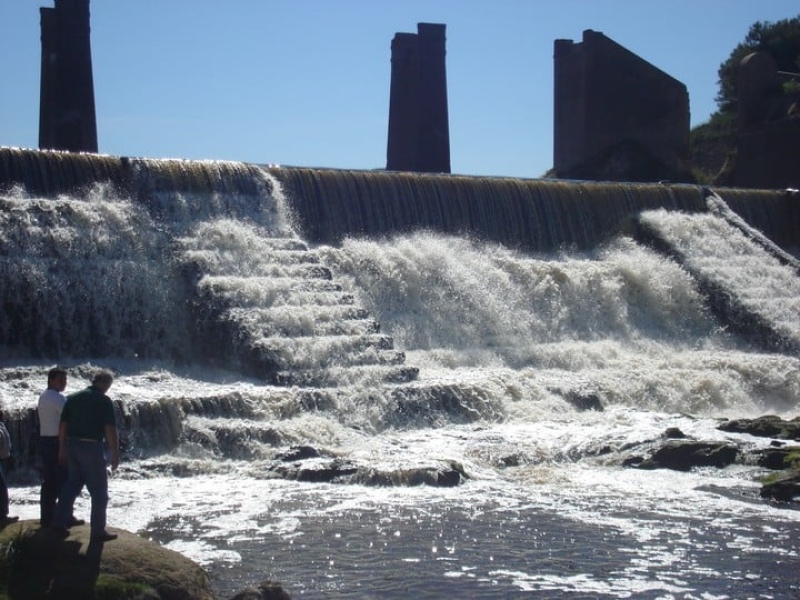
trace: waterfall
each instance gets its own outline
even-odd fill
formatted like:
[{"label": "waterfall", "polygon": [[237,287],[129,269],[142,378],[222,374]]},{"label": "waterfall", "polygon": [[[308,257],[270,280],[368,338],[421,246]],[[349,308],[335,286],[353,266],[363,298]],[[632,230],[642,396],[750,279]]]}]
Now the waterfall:
[{"label": "waterfall", "polygon": [[0,315],[0,356],[65,359],[76,357],[162,358],[186,362],[197,358],[197,315],[191,312],[198,274],[181,253],[175,241],[203,224],[223,217],[258,226],[267,235],[282,237],[291,235],[280,195],[272,193],[273,180],[259,168],[239,163],[128,159],[65,153],[0,149],[0,273],[4,284],[0,290],[0,302],[4,309]]},{"label": "waterfall", "polygon": [[[341,245],[346,238],[380,238],[429,230],[530,252],[597,248],[620,233],[635,231],[637,214],[656,209],[684,213],[706,213],[708,190],[690,185],[600,183],[298,168],[271,168],[221,161],[160,160],[0,148],[0,272],[5,284],[0,292],[0,356],[164,358],[187,362],[203,357],[273,382],[295,383],[330,380],[330,373],[370,365],[390,380],[407,380],[414,372],[403,369],[404,356],[380,330],[380,323],[334,280],[325,263],[338,264],[334,256],[321,254],[308,243]],[[723,194],[744,220],[760,224],[766,235],[786,240],[796,211],[784,192],[726,190]],[[312,373],[327,368],[327,377]]]},{"label": "waterfall", "polygon": [[[360,429],[502,418],[506,395],[606,403],[633,398],[656,407],[698,397],[693,390],[707,385],[706,364],[717,364],[702,347],[739,349],[754,332],[779,352],[793,353],[800,340],[791,298],[778,298],[762,312],[756,284],[734,285],[724,258],[768,265],[757,244],[737,243],[740,255],[729,250],[736,233],[756,241],[755,222],[772,242],[787,239],[795,210],[783,192],[723,190],[708,209],[709,190],[688,185],[600,183],[263,167],[243,163],[122,158],[0,148],[0,359],[58,361],[85,371],[88,362],[161,363],[229,369],[266,387],[251,399],[234,392],[196,399],[164,397],[141,401],[133,390],[117,403],[128,451],[139,456],[190,446],[222,453],[258,452],[238,443],[240,421],[266,414],[271,422],[315,412],[357,422]],[[736,376],[723,375],[707,395],[717,402],[717,387],[738,398],[759,395],[785,405],[795,388],[770,385],[750,375],[751,358],[734,358]],[[503,378],[417,380],[420,370],[487,368],[518,370],[524,383],[505,385]],[[246,435],[266,448],[305,440],[304,434],[267,422],[246,426]],[[664,384],[664,368],[674,355],[689,354],[678,369],[693,373]],[[28,439],[35,417],[27,408],[14,418],[18,440]],[[793,274],[769,267],[775,286],[795,295]],[[716,313],[715,290],[738,301]],[[629,236],[645,229],[655,233],[644,243]],[[668,257],[654,253],[666,244]]]},{"label": "waterfall", "polygon": [[285,192],[298,217],[299,226],[306,238],[320,243],[337,244],[346,236],[378,237],[424,229],[454,234],[462,234],[527,250],[544,251],[561,247],[592,248],[623,230],[630,216],[642,210],[662,207],[675,210],[705,211],[704,191],[698,186],[659,184],[629,184],[498,178],[383,172],[291,168],[273,168],[269,171],[283,183]]},{"label": "waterfall", "polygon": [[365,377],[383,381],[407,381],[415,376],[416,368],[404,366],[404,355],[350,294],[340,287],[312,248],[296,236],[278,181],[258,166],[231,162],[133,159],[2,149],[4,180],[0,180],[0,271],[5,281],[0,297],[4,310],[0,318],[0,357],[23,357],[61,360],[76,357],[173,360],[181,363],[210,362],[272,383],[330,385]]},{"label": "waterfall", "polygon": [[[795,258],[796,209],[785,192],[756,190],[710,190],[686,185],[571,182],[266,167],[230,162],[133,159],[0,148],[0,417],[9,427],[15,448],[9,471],[15,515],[38,518],[38,479],[35,472],[36,400],[55,362],[69,370],[68,394],[84,387],[98,366],[114,370],[113,398],[124,458],[112,482],[109,522],[203,559],[220,581],[267,572],[295,583],[304,595],[319,597],[389,589],[398,599],[420,590],[431,595],[598,594],[629,596],[636,593],[732,596],[747,581],[750,596],[796,583],[781,565],[796,546],[797,519],[780,507],[757,499],[762,457],[772,440],[718,429],[722,420],[768,415],[795,418],[800,396],[800,286]],[[743,452],[732,467],[681,472],[628,468],[661,448],[683,441],[731,445]],[[404,569],[415,575],[391,584]],[[762,577],[765,560],[777,565]]]}]

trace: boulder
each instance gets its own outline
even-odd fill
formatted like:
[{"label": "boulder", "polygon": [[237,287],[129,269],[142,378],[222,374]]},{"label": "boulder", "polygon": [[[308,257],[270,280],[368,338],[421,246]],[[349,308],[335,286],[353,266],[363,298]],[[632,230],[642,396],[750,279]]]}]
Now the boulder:
[{"label": "boulder", "polygon": [[311,459],[273,464],[269,469],[270,474],[289,480],[317,483],[334,483],[389,487],[427,485],[435,487],[456,487],[469,477],[461,465],[453,461],[443,461],[439,466],[426,466],[385,470],[375,469],[367,465],[360,465],[354,462],[342,459]]},{"label": "boulder", "polygon": [[789,502],[800,496],[800,470],[782,472],[777,478],[769,480],[763,484],[760,492],[761,498],[767,498],[783,502]]},{"label": "boulder", "polygon": [[800,418],[796,418],[791,420],[786,420],[774,415],[768,415],[752,419],[741,419],[729,420],[718,426],[718,429],[728,432],[740,433],[744,433],[759,437],[766,437],[789,440],[796,440],[800,441]]},{"label": "boulder", "polygon": [[758,465],[765,468],[774,470],[789,469],[796,466],[800,467],[800,447],[796,446],[791,446],[777,447],[773,447],[762,449],[754,453]]},{"label": "boulder", "polygon": [[667,428],[663,434],[663,437],[667,439],[683,439],[687,438],[686,434],[679,428],[675,427]]},{"label": "boulder", "polygon": [[604,411],[604,407],[598,395],[594,393],[581,393],[575,390],[571,390],[566,394],[565,398],[571,405],[579,411],[587,411],[592,410],[600,412]]},{"label": "boulder", "polygon": [[670,439],[654,451],[650,458],[644,460],[636,466],[643,469],[665,468],[682,471],[688,471],[694,467],[709,466],[720,468],[728,466],[734,463],[739,452],[738,448],[731,444],[720,442],[708,442]]},{"label": "boulder", "polygon": [[[66,539],[48,528],[41,528],[36,520],[25,520],[0,527],[0,598],[48,599],[81,598],[114,598],[118,600],[214,600],[208,575],[200,566],[184,556],[128,531],[109,528],[119,538],[106,542],[91,541],[89,525],[73,527]],[[232,600],[290,600],[290,595],[276,582],[264,581],[256,586],[246,588],[234,596]]]},{"label": "boulder", "polygon": [[269,581],[265,581],[256,586],[248,587],[241,591],[231,598],[231,600],[291,600],[289,595],[283,589],[279,584]]},{"label": "boulder", "polygon": [[[91,541],[89,525],[73,527],[66,538],[60,537],[53,531],[39,526],[38,521],[28,520],[6,525],[0,532],[0,581],[6,582],[9,598],[92,598],[96,597],[159,600],[213,600],[213,595],[207,574],[201,567],[182,555],[127,531],[116,529],[108,529],[119,536],[116,540],[105,542]],[[7,590],[0,589],[0,597]]]}]

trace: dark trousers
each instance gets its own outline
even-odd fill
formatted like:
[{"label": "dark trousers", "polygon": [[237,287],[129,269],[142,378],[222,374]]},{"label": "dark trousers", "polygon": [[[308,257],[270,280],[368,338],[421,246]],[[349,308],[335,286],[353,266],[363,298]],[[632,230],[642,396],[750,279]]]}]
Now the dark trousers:
[{"label": "dark trousers", "polygon": [[0,461],[0,518],[7,517],[10,509],[9,502],[9,498],[7,485],[2,465],[2,461]]},{"label": "dark trousers", "polygon": [[68,438],[67,443],[68,469],[68,478],[60,493],[53,521],[53,525],[59,528],[67,528],[72,514],[75,500],[85,485],[89,492],[91,499],[91,514],[90,519],[91,535],[96,536],[105,533],[108,500],[108,480],[103,442],[97,441],[90,441]]},{"label": "dark trousers", "polygon": [[40,522],[43,527],[51,524],[55,511],[57,499],[67,479],[67,468],[59,464],[58,457],[58,437],[40,437],[38,447],[41,461],[40,466],[41,485],[40,496]]}]

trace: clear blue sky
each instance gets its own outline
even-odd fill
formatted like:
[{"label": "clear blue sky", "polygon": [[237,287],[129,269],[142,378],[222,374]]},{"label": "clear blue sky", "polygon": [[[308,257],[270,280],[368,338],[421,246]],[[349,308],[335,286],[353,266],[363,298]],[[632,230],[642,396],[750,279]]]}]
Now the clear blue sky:
[{"label": "clear blue sky", "polygon": [[[230,160],[291,165],[362,169],[385,168],[390,84],[390,43],[395,32],[416,32],[417,22],[445,23],[447,27],[447,62],[452,172],[461,174],[538,177],[552,166],[553,112],[553,44],[555,39],[581,40],[583,29],[596,29],[685,84],[689,90],[692,125],[701,124],[716,109],[717,69],[755,22],[797,17],[800,7],[796,0],[213,0],[92,0],[91,11],[93,66],[100,152],[112,155]],[[0,146],[37,147],[40,62],[39,6],[53,6],[52,0],[0,0]]]}]

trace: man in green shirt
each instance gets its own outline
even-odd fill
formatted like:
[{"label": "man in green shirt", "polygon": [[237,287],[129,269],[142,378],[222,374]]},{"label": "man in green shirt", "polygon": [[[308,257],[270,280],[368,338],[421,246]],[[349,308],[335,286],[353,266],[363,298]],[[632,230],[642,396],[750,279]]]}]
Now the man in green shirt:
[{"label": "man in green shirt", "polygon": [[119,463],[119,444],[113,404],[106,394],[114,379],[110,372],[104,370],[96,373],[90,386],[85,390],[69,395],[62,411],[59,429],[59,461],[68,467],[68,478],[60,493],[53,521],[53,528],[66,535],[74,502],[85,484],[91,497],[91,540],[108,541],[116,539],[117,535],[106,531],[106,512],[108,501],[108,479],[104,449],[104,440],[108,442],[112,470],[116,470]]}]

